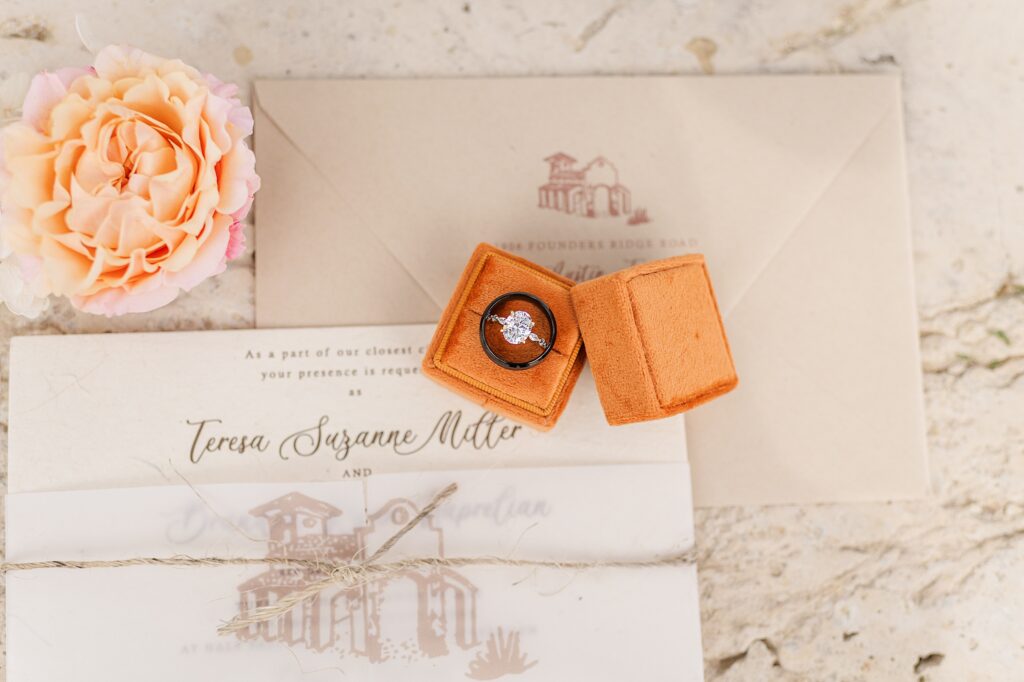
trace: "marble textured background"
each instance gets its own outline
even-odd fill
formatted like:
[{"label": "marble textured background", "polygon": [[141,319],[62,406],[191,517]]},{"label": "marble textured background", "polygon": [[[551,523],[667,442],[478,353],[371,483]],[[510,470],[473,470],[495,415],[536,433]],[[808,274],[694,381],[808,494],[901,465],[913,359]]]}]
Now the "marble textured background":
[{"label": "marble textured background", "polygon": [[[689,0],[371,1],[208,1],[79,3],[68,0],[5,0],[0,9],[0,119],[15,116],[31,74],[41,69],[90,61],[75,28],[75,11],[82,13],[82,38],[95,49],[109,42],[128,42],[160,54],[173,55],[239,83],[257,76],[280,77],[901,71],[904,77],[910,178],[926,404],[935,496],[917,503],[700,510],[697,515],[707,680],[909,680],[948,681],[1024,679],[1024,167],[1024,8],[1018,0]],[[32,323],[0,311],[0,362],[7,380],[6,340],[16,334],[251,327],[253,320],[253,264],[251,255],[161,312],[110,321],[77,314],[62,304]]]}]

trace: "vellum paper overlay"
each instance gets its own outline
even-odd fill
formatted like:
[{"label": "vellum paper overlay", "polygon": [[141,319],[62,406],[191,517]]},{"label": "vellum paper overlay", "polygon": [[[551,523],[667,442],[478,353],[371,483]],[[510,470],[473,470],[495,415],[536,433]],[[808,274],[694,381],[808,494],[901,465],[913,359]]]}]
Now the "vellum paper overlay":
[{"label": "vellum paper overlay", "polygon": [[[295,566],[232,566],[53,569],[8,573],[8,680],[267,680],[399,679],[546,680],[589,679],[702,680],[695,566],[690,565],[582,570],[504,566],[416,567],[352,587],[332,586],[274,618],[220,637],[217,627],[287,596],[315,578],[315,571]],[[11,494],[7,499],[7,558],[8,562],[115,560],[140,556],[286,557],[334,562],[364,559],[415,517],[436,492],[454,481],[460,489],[443,505],[401,537],[390,551],[390,558],[487,556],[554,561],[634,561],[677,555],[693,546],[688,467],[684,463],[396,473],[330,483],[277,483],[155,487]]]}]

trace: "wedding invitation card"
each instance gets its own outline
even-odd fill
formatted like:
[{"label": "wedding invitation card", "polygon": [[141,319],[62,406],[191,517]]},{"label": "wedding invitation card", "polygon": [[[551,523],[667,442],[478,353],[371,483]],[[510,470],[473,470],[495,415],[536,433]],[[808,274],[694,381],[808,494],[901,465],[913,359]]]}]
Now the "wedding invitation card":
[{"label": "wedding invitation card", "polygon": [[437,469],[685,461],[685,438],[681,418],[615,428],[606,424],[590,374],[585,373],[562,420],[553,431],[543,434],[496,415],[445,390],[419,374],[423,353],[434,328],[428,324],[353,328],[21,337],[11,342],[9,491],[13,493],[38,490],[194,483],[286,481],[335,481],[387,472]]},{"label": "wedding invitation card", "polygon": [[[7,562],[105,562],[80,568],[28,566],[7,573],[7,679],[28,682],[60,679],[273,681],[353,679],[482,680],[648,679],[697,681],[703,679],[689,471],[681,418],[611,428],[605,424],[592,382],[586,375],[559,426],[545,435],[497,417],[417,375],[431,326],[404,326],[16,338],[12,348]],[[329,574],[326,565],[414,561],[357,584],[333,582],[275,616],[253,622],[265,607],[279,605]],[[438,492],[454,482],[458,490],[378,558],[374,555],[422,512]],[[243,626],[224,634],[217,630],[241,617]],[[430,563],[461,559],[467,564]]]}]

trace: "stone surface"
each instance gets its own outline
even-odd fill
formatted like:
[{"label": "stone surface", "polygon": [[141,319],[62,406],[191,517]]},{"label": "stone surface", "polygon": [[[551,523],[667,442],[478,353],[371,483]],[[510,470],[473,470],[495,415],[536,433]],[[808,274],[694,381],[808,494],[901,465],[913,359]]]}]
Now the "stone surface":
[{"label": "stone surface", "polygon": [[[697,513],[707,680],[821,680],[1011,680],[1024,678],[1024,153],[1024,15],[1017,0],[733,0],[639,0],[352,2],[178,0],[172,3],[113,3],[80,16],[81,37],[94,50],[109,42],[129,42],[241,82],[260,75],[275,77],[901,71],[904,75],[909,168],[928,426],[935,496],[915,503],[703,510]],[[253,267],[251,256],[161,312],[113,320],[83,316],[61,304],[35,323],[0,312],[0,358],[6,380],[6,341],[13,334],[247,327],[253,323]],[[31,72],[90,60],[76,32],[72,0],[7,0],[0,9],[0,119],[15,116]]]}]

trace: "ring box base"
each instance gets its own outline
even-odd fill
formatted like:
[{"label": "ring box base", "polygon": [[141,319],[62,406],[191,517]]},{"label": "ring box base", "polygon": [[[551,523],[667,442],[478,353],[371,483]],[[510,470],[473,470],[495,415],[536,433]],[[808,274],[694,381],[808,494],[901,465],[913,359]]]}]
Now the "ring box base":
[{"label": "ring box base", "polygon": [[[570,294],[574,282],[522,258],[482,243],[474,252],[440,321],[423,363],[423,371],[429,377],[494,412],[543,430],[552,428],[563,411],[584,364],[582,341]],[[499,366],[486,355],[480,343],[480,322],[487,305],[499,296],[510,291],[522,291],[536,296],[546,303],[557,321],[558,333],[550,353],[542,362],[528,369],[510,370]]]}]

